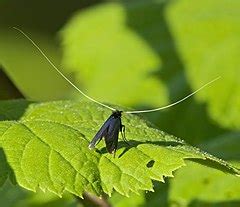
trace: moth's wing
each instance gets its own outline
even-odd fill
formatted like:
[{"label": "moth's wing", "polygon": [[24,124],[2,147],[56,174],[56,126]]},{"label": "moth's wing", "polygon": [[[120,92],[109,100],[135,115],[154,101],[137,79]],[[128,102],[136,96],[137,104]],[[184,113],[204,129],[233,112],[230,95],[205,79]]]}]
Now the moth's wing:
[{"label": "moth's wing", "polygon": [[99,143],[103,137],[105,137],[108,131],[108,129],[112,121],[112,119],[114,119],[111,115],[105,122],[100,129],[96,134],[92,140],[89,145],[90,150],[91,149],[95,147],[97,143]]},{"label": "moth's wing", "polygon": [[109,127],[108,127],[106,135],[104,136],[107,150],[109,153],[113,153],[115,152],[117,148],[118,142],[119,133],[121,125],[121,119],[119,118],[113,118],[115,119],[111,120]]}]

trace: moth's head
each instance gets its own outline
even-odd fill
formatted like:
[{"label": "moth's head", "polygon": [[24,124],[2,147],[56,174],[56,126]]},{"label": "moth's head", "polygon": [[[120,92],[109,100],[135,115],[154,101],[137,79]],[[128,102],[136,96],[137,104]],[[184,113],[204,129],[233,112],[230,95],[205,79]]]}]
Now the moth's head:
[{"label": "moth's head", "polygon": [[122,111],[119,111],[117,110],[112,112],[112,116],[114,116],[114,118],[118,118],[121,117],[122,113]]}]

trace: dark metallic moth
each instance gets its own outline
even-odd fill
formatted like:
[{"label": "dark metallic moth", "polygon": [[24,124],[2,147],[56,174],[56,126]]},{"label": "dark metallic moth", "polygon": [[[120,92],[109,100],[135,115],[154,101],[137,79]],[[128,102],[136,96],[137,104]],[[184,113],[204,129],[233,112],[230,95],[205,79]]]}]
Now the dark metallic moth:
[{"label": "dark metallic moth", "polygon": [[104,138],[106,146],[107,151],[110,153],[116,154],[115,153],[117,149],[119,134],[120,131],[124,141],[126,141],[125,134],[125,127],[122,123],[121,119],[122,111],[115,110],[117,111],[113,111],[109,118],[108,118],[97,133],[92,140],[89,145],[90,150],[91,149],[93,148]]}]

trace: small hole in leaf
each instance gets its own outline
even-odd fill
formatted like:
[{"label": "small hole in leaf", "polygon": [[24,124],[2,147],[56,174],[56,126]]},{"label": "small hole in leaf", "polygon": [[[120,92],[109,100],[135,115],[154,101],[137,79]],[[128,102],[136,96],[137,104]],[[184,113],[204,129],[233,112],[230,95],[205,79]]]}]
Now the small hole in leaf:
[{"label": "small hole in leaf", "polygon": [[152,160],[148,162],[146,166],[149,168],[153,167],[153,166],[155,162],[156,161]]}]

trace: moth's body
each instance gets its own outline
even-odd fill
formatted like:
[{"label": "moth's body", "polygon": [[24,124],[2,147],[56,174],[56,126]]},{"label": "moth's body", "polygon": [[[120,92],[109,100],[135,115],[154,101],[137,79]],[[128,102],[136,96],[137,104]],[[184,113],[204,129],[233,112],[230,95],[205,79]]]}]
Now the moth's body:
[{"label": "moth's body", "polygon": [[125,136],[124,131],[125,133],[125,127],[122,123],[121,119],[122,111],[121,111],[115,110],[117,111],[113,111],[113,112],[110,116],[105,122],[97,133],[94,137],[92,141],[90,142],[89,147],[91,149],[95,147],[98,142],[99,142],[104,138],[106,146],[107,151],[110,153],[115,153],[117,149],[119,135],[120,131],[124,140],[125,140]]}]

